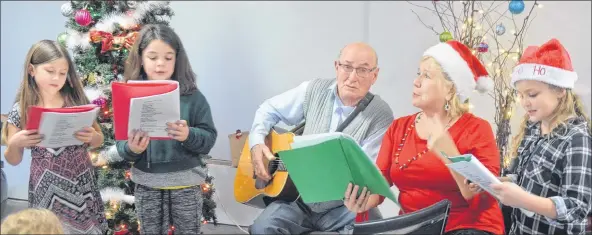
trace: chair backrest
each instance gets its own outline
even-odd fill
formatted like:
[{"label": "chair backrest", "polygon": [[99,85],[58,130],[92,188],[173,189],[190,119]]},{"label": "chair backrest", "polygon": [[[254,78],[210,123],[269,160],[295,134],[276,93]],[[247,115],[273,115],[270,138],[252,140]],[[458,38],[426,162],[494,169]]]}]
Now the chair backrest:
[{"label": "chair backrest", "polygon": [[443,234],[448,220],[450,207],[450,201],[446,200],[443,200],[431,206],[418,211],[386,219],[379,220],[350,225],[346,230],[353,234],[377,234],[381,233],[396,234]]}]

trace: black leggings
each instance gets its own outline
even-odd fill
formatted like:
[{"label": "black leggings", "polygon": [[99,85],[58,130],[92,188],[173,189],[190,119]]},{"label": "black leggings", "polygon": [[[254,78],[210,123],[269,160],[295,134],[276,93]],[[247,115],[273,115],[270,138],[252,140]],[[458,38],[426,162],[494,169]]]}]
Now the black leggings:
[{"label": "black leggings", "polygon": [[455,230],[445,233],[445,235],[494,235],[491,233],[486,231],[474,229],[458,229],[460,230]]}]

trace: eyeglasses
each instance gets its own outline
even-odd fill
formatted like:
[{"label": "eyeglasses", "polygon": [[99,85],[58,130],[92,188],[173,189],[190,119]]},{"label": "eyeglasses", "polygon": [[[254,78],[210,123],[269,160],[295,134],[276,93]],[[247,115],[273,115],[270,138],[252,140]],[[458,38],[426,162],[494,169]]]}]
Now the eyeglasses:
[{"label": "eyeglasses", "polygon": [[345,72],[350,73],[355,69],[356,70],[356,74],[361,77],[365,77],[369,76],[371,72],[373,72],[376,68],[377,67],[372,68],[372,69],[360,67],[356,68],[350,65],[338,63],[340,64],[338,64]]}]

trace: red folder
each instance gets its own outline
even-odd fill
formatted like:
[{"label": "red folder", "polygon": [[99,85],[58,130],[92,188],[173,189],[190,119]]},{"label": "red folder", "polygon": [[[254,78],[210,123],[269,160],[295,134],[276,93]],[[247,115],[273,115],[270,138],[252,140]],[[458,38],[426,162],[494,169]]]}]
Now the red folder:
[{"label": "red folder", "polygon": [[[120,82],[112,82],[113,113],[114,119],[114,124],[115,140],[128,140],[128,130],[130,102],[132,98],[143,97],[164,94],[173,91],[178,88],[178,83],[167,80],[161,81],[139,82],[136,81],[126,83]],[[165,139],[172,139],[170,138],[157,138],[151,137],[152,140]]]},{"label": "red folder", "polygon": [[25,130],[34,130],[38,129],[40,124],[43,113],[47,112],[60,113],[71,113],[88,112],[98,107],[92,103],[87,105],[77,106],[72,107],[60,108],[47,108],[36,106],[30,106],[27,111],[27,122],[25,126]]}]

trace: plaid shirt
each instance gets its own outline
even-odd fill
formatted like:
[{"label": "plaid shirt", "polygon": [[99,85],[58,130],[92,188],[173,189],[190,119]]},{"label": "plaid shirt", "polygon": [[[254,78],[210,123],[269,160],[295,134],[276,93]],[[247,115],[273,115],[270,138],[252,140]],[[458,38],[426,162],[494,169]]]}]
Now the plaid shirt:
[{"label": "plaid shirt", "polygon": [[526,128],[524,138],[518,150],[518,159],[515,174],[508,175],[513,181],[532,194],[551,199],[555,205],[557,218],[553,219],[537,214],[530,216],[518,208],[514,208],[512,214],[512,226],[509,234],[583,234],[585,231],[587,216],[591,210],[592,188],[592,138],[589,133],[586,121],[582,118],[573,118],[568,120],[566,124],[554,129],[552,134],[541,136],[540,123],[529,123]]}]

